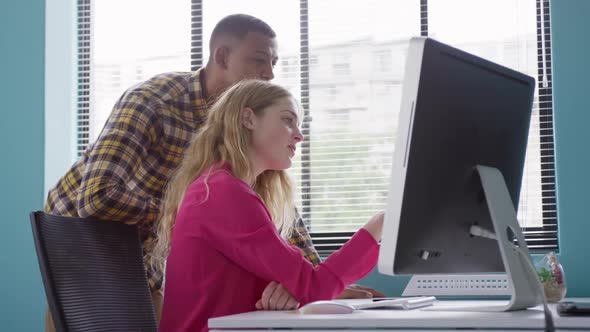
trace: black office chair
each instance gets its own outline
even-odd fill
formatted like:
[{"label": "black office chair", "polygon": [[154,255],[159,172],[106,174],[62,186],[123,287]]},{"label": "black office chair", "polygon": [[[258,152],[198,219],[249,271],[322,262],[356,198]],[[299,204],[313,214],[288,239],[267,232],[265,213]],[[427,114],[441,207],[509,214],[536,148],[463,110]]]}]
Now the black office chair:
[{"label": "black office chair", "polygon": [[36,250],[49,307],[57,331],[157,331],[156,319],[143,262],[141,245],[137,227],[117,222],[108,222],[69,217],[56,216],[37,211],[30,214]]}]

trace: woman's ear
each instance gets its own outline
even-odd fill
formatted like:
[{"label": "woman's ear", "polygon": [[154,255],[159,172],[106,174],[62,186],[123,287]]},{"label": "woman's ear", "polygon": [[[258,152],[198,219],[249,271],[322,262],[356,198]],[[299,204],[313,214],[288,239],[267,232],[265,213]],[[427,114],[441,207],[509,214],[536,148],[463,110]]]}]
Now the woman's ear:
[{"label": "woman's ear", "polygon": [[254,130],[256,127],[256,115],[252,109],[248,107],[247,107],[243,109],[241,114],[242,124],[244,127],[250,130]]}]

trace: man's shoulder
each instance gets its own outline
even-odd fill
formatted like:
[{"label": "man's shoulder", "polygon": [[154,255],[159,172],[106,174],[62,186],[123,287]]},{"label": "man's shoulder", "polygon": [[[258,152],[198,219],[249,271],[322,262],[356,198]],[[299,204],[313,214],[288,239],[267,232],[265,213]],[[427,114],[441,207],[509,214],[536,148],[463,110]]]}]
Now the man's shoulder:
[{"label": "man's shoulder", "polygon": [[152,98],[156,98],[165,99],[185,94],[189,92],[193,83],[195,73],[191,72],[169,72],[156,75],[131,87],[128,91],[128,93],[140,93],[147,94]]},{"label": "man's shoulder", "polygon": [[197,90],[201,88],[198,84],[198,72],[168,72],[156,75],[127,89],[116,104],[114,113],[129,112],[147,114],[151,114],[157,116],[168,115],[175,112],[191,111],[192,106],[200,96]]}]

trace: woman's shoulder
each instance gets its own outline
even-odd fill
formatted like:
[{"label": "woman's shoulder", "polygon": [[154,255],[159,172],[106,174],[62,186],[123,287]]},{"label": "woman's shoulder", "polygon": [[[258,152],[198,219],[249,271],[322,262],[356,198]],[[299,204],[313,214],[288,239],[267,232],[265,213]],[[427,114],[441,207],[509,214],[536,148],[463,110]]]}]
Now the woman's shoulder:
[{"label": "woman's shoulder", "polygon": [[[217,169],[202,175],[195,180],[188,189],[185,195],[181,209],[206,219],[217,218],[227,218],[229,221],[228,225],[238,222],[240,228],[257,226],[261,226],[260,221],[267,219],[272,219],[262,200],[248,184],[235,176],[229,170]],[[245,221],[253,219],[252,225]],[[254,218],[247,218],[249,217],[259,216]]]},{"label": "woman's shoulder", "polygon": [[215,168],[204,172],[191,184],[187,191],[187,194],[196,194],[203,197],[207,197],[207,200],[211,199],[215,200],[220,199],[229,199],[249,197],[255,198],[259,196],[242,180],[233,175],[230,170],[223,168]]},{"label": "woman's shoulder", "polygon": [[241,194],[256,195],[252,188],[248,184],[231,173],[231,171],[224,168],[220,168],[211,171],[207,180],[208,184],[215,187],[218,191],[223,192],[228,192],[237,194]]}]

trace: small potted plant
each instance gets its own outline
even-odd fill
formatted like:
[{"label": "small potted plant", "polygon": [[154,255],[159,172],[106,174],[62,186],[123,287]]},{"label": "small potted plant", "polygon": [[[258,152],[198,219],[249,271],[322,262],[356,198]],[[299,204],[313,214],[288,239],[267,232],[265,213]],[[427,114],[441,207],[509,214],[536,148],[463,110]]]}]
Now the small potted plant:
[{"label": "small potted plant", "polygon": [[562,267],[554,253],[551,252],[545,255],[538,265],[537,272],[542,285],[548,302],[558,302],[564,298],[567,291],[564,272]]}]

